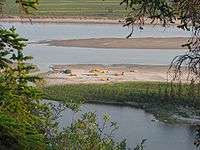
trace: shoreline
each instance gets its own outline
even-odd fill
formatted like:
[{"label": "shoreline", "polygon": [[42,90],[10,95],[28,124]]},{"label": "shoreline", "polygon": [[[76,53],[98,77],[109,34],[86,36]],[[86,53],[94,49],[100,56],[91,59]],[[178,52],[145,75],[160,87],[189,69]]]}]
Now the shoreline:
[{"label": "shoreline", "polygon": [[120,18],[118,19],[112,19],[105,17],[83,17],[79,16],[73,17],[68,16],[62,17],[29,17],[31,18],[27,17],[13,16],[10,16],[6,17],[2,17],[0,18],[0,22],[13,22],[30,23],[76,23],[93,24],[123,24],[121,23],[120,22]]},{"label": "shoreline", "polygon": [[147,113],[151,114],[156,118],[150,121],[158,121],[171,124],[179,124],[192,125],[196,125],[200,124],[200,118],[193,118],[192,116],[188,117],[186,117],[179,115],[171,115],[171,117],[168,113],[170,112],[165,112],[164,115],[165,115],[164,117],[160,114],[157,113],[159,112],[153,112],[152,110],[148,110],[150,109],[144,107],[143,104],[140,104],[136,102],[120,102],[110,101],[108,102],[97,100],[86,101],[85,104],[89,104],[102,105],[108,105],[122,107],[128,107],[136,109],[140,109],[146,112]]},{"label": "shoreline", "polygon": [[[197,115],[200,110],[195,107],[199,105],[198,96],[194,98],[196,99],[191,98],[187,91],[190,85],[182,84],[181,90],[179,90],[179,84],[175,84],[159,82],[126,82],[122,83],[102,84],[76,84],[56,85],[44,86],[43,88],[45,92],[44,99],[49,99],[57,101],[71,101],[80,103],[99,104],[105,105],[124,106],[136,108],[144,110],[146,112],[154,115],[154,117],[163,122],[168,123],[181,123],[194,125],[200,123],[200,116]],[[178,90],[181,94],[181,96],[173,96]],[[198,90],[198,86],[196,86],[194,90]],[[171,89],[173,85],[173,93]]]},{"label": "shoreline", "polygon": [[[122,26],[124,18],[116,17],[112,17],[94,16],[57,16],[20,16],[1,16],[0,18],[0,22],[11,22],[34,23],[78,23],[95,24],[121,24]],[[146,21],[144,25],[162,25],[162,23],[160,22],[154,24],[154,23],[152,24],[150,19],[146,19]],[[180,21],[177,21],[173,24],[170,25],[176,25],[180,24]]]},{"label": "shoreline", "polygon": [[[65,65],[53,65],[51,66],[51,70],[47,72],[38,74],[41,75],[45,80],[45,86],[54,85],[76,84],[100,84],[119,83],[133,81],[146,81],[151,82],[155,81],[160,82],[166,82],[170,80],[171,80],[171,71],[169,75],[168,73],[169,66],[147,65],[125,64],[101,65],[103,64],[67,64]],[[187,82],[185,77],[184,75],[183,80],[183,81]]]}]

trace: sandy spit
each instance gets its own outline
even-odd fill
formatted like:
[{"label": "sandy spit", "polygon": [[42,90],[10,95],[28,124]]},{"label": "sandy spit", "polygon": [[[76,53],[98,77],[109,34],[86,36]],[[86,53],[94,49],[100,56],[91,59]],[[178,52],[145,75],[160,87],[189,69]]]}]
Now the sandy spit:
[{"label": "sandy spit", "polygon": [[185,44],[187,42],[188,38],[182,37],[177,37],[175,38],[132,38],[128,39],[122,38],[100,38],[82,39],[62,40],[40,41],[38,44],[47,44],[51,46],[73,47],[93,48],[113,48],[120,49],[118,48],[129,49],[184,49],[181,44]]},{"label": "sandy spit", "polygon": [[[157,81],[166,82],[168,78],[167,75],[167,71],[168,73],[169,66],[161,66],[147,65],[125,64],[115,64],[111,65],[93,64],[71,64],[61,65],[57,64],[59,65],[53,65],[51,71],[41,74],[44,78],[46,81],[46,85],[50,85],[69,84],[78,84],[82,83],[86,84],[93,83],[114,83],[118,82],[137,81]],[[62,71],[67,69],[71,70],[71,73],[67,74]]]}]

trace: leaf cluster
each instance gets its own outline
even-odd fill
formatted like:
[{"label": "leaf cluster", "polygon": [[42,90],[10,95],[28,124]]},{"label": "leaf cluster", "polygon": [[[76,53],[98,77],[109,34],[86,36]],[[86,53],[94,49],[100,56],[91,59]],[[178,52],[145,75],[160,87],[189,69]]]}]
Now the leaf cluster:
[{"label": "leaf cluster", "polygon": [[[125,141],[119,144],[115,142],[111,136],[113,132],[117,129],[114,121],[107,129],[107,122],[110,120],[108,116],[104,116],[104,123],[102,128],[99,127],[95,113],[88,113],[83,116],[83,118],[78,120],[68,128],[60,132],[57,120],[66,108],[70,108],[78,112],[78,108],[75,102],[71,101],[64,103],[61,105],[51,105],[42,100],[42,92],[37,86],[36,82],[41,79],[37,76],[31,75],[31,71],[35,67],[31,64],[25,63],[33,58],[32,57],[24,55],[23,51],[26,45],[27,40],[20,37],[16,32],[15,28],[8,29],[0,28],[0,55],[1,66],[0,81],[0,145],[5,149],[12,149],[27,150],[31,149],[36,150],[51,149],[49,150],[74,149],[81,149],[86,150],[91,148],[95,150],[111,149],[116,150],[126,149],[125,145]],[[106,134],[102,134],[106,127]],[[109,137],[105,135],[109,133]]]},{"label": "leaf cluster", "polygon": [[116,123],[111,121],[109,116],[105,114],[102,118],[101,117],[102,123],[100,125],[97,121],[97,116],[95,112],[90,112],[83,114],[81,118],[76,121],[68,128],[63,131],[59,136],[63,138],[58,138],[61,139],[58,144],[62,147],[66,147],[69,150],[77,149],[84,150],[123,150],[127,149],[126,144],[126,140],[122,140],[124,141],[118,143],[114,142],[113,137],[112,139],[113,134],[118,128],[117,124]]},{"label": "leaf cluster", "polygon": [[188,39],[188,42],[182,45],[184,47],[189,50],[186,53],[175,57],[172,61],[169,70],[170,74],[173,80],[181,79],[184,71],[188,72],[188,80],[194,80],[200,82],[200,0],[123,0],[120,4],[125,4],[129,10],[129,12],[123,22],[125,26],[131,27],[131,31],[127,38],[129,38],[133,35],[134,31],[134,27],[138,25],[140,29],[143,29],[143,25],[146,23],[155,24],[161,24],[165,27],[169,25],[176,24],[178,28],[187,31],[192,31],[191,38]]}]

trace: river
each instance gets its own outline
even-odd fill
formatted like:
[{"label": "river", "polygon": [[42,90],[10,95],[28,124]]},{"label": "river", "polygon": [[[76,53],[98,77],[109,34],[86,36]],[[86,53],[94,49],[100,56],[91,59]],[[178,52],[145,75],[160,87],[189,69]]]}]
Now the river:
[{"label": "river", "polygon": [[154,120],[153,115],[144,112],[143,110],[125,106],[98,105],[90,104],[86,104],[81,107],[82,112],[76,113],[72,112],[74,111],[67,110],[62,114],[63,116],[59,120],[61,126],[64,127],[69,125],[74,120],[80,117],[83,112],[90,112],[88,111],[96,112],[98,116],[102,116],[105,112],[112,116],[112,120],[117,122],[119,126],[119,130],[115,134],[115,138],[119,139],[126,138],[127,140],[128,146],[133,148],[136,144],[141,142],[142,139],[147,139],[145,150],[197,150],[193,144],[194,140],[194,130],[192,127],[185,125],[172,125],[163,123],[156,121],[151,121]]},{"label": "river", "polygon": [[[165,49],[166,50],[156,49],[106,49],[88,48],[66,47],[59,47],[43,45],[33,44],[29,44],[25,50],[25,54],[30,55],[34,57],[33,63],[39,66],[42,71],[48,71],[50,64],[132,64],[155,65],[168,65],[174,57],[174,56],[178,55],[183,54],[184,50],[177,49],[173,50]],[[78,24],[70,23],[66,24],[44,23],[36,23],[32,24],[28,23],[4,23],[3,26],[10,27],[14,26],[17,28],[17,32],[21,34],[23,37],[28,38],[30,42],[35,42],[43,40],[74,39],[97,38],[114,37],[121,38],[125,38],[130,29],[124,28],[120,25],[114,24]],[[160,26],[156,26],[154,27],[149,25],[144,27],[144,32],[136,28],[134,32],[134,37],[186,37],[190,36],[190,32],[185,32],[176,28],[175,26],[173,27],[164,28]]]},{"label": "river", "polygon": [[[60,125],[65,126],[69,125],[71,121],[69,121],[81,116],[79,114],[88,111],[96,111],[99,116],[106,112],[111,115],[113,120],[118,122],[120,127],[118,132],[115,137],[118,139],[121,137],[126,137],[129,146],[133,146],[140,142],[142,138],[148,139],[145,150],[195,150],[193,144],[194,136],[193,129],[187,125],[170,125],[155,121],[152,122],[153,116],[141,110],[123,106],[123,107],[116,106],[96,105],[87,104],[82,106],[82,111],[77,114],[69,110],[65,111],[62,118],[60,118]],[[25,50],[25,54],[34,56],[33,63],[37,64],[42,71],[47,71],[50,64],[66,64],[70,63],[75,64],[137,64],[160,65],[168,65],[173,57],[183,53],[183,50],[136,49],[99,49],[91,48],[61,47],[57,47],[35,44],[29,44]],[[14,26],[17,28],[17,32],[32,42],[36,42],[41,40],[66,39],[96,38],[107,37],[125,37],[129,31],[127,28],[122,28],[121,25],[101,24],[75,24],[71,23],[65,24],[52,24],[48,23],[42,24],[37,23],[33,24],[28,23],[2,23],[3,26],[8,27]],[[190,35],[190,33],[179,30],[175,27],[165,28],[158,26],[155,27],[151,26],[146,26],[144,31],[135,30],[134,37],[186,37]]]}]

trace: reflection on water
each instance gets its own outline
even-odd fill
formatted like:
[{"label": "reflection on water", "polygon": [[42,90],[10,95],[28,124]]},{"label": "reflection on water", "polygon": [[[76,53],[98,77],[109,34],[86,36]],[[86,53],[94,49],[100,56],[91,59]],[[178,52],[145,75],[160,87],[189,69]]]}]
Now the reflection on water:
[{"label": "reflection on water", "polygon": [[63,113],[63,117],[59,120],[61,125],[64,126],[70,125],[71,121],[80,117],[81,113],[91,111],[96,111],[99,117],[106,112],[112,116],[112,120],[117,121],[120,127],[118,131],[115,136],[118,140],[122,137],[126,137],[129,146],[133,146],[140,142],[143,138],[148,139],[145,150],[193,150],[197,149],[193,145],[194,135],[193,130],[189,126],[183,125],[169,125],[159,122],[152,122],[153,116],[148,114],[141,110],[123,106],[124,107],[115,106],[86,104],[81,108],[82,112],[77,114],[73,113],[72,111],[68,110]]}]

